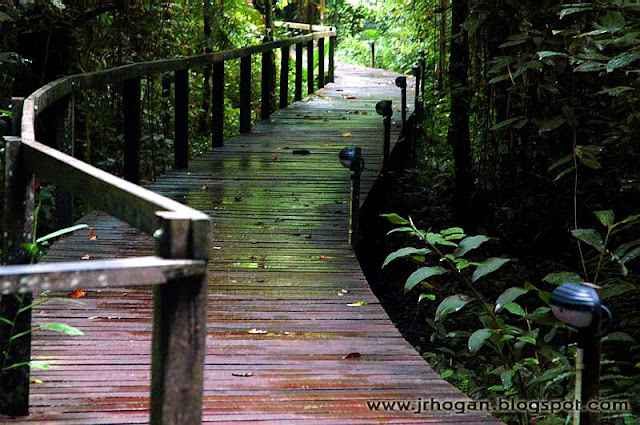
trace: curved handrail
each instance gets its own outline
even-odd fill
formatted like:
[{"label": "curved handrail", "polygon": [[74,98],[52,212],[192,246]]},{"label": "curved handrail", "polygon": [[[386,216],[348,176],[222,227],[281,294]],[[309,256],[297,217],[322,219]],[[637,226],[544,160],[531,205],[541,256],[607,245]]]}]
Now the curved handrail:
[{"label": "curved handrail", "polygon": [[[209,65],[248,56],[319,39],[335,37],[337,33],[335,27],[311,26],[313,33],[309,34],[241,48],[193,56],[134,63],[104,70],[63,77],[45,85],[28,96],[24,101],[21,124],[21,136],[23,140],[31,141],[35,140],[35,120],[38,114],[56,101],[76,90],[92,89],[132,78],[141,77],[154,73],[184,70],[192,67]],[[309,25],[290,23],[278,23],[285,28],[305,29],[309,31]]]}]

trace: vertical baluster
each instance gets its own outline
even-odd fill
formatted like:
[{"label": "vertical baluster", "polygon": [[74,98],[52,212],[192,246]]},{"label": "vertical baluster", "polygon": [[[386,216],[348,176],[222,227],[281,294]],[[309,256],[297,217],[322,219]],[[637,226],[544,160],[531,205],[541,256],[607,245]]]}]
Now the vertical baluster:
[{"label": "vertical baluster", "polygon": [[283,109],[288,106],[288,98],[289,70],[289,66],[290,46],[286,46],[281,48],[281,58],[280,81],[280,91],[279,108]]},{"label": "vertical baluster", "polygon": [[124,81],[123,88],[123,104],[124,126],[124,178],[129,181],[138,184],[140,180],[140,147],[141,125],[141,91],[140,78],[136,77]]},{"label": "vertical baluster", "polygon": [[308,94],[312,94],[315,91],[314,86],[314,53],[313,40],[307,41],[307,78],[308,78],[307,82]]},{"label": "vertical baluster", "polygon": [[240,58],[240,65],[240,133],[251,133],[251,55]]},{"label": "vertical baluster", "polygon": [[273,71],[271,63],[271,51],[262,52],[261,81],[261,120],[267,120],[271,115],[271,96],[272,74]]},{"label": "vertical baluster", "polygon": [[[3,251],[5,264],[24,264],[29,262],[29,254],[21,247],[23,243],[32,242],[33,236],[32,231],[35,194],[35,178],[24,169],[21,160],[20,139],[16,137],[5,137],[5,151],[3,231],[5,233]],[[31,304],[33,300],[32,293],[10,294],[5,289],[0,294],[0,315],[12,321],[15,317],[13,329],[7,326],[0,326],[0,353],[9,352],[8,365],[30,362],[31,334],[28,333],[12,342],[9,348],[8,343],[11,336],[31,330],[31,308],[19,313],[22,307]],[[23,366],[5,372],[0,379],[0,414],[15,416],[27,415],[29,407],[29,367]]]},{"label": "vertical baluster", "polygon": [[302,92],[303,62],[302,64],[303,56],[303,47],[302,43],[296,43],[296,53],[295,76],[295,96],[294,98],[296,102],[302,99]]},{"label": "vertical baluster", "polygon": [[318,52],[319,56],[318,63],[318,88],[323,88],[325,85],[325,41],[323,37],[318,40]]},{"label": "vertical baluster", "polygon": [[335,49],[336,45],[337,37],[333,36],[329,38],[329,58],[328,81],[333,83],[335,80]]},{"label": "vertical baluster", "polygon": [[[152,353],[151,425],[165,425],[176,424],[195,425],[201,423],[202,413],[205,341],[206,335],[206,312],[207,288],[205,276],[193,276],[189,277],[173,277],[165,283],[154,287],[153,347]],[[157,213],[158,221],[156,235],[156,255],[165,258],[185,258],[206,259],[208,253],[209,221],[193,221],[170,212]]]},{"label": "vertical baluster", "polygon": [[224,81],[225,77],[224,60],[213,65],[212,98],[212,143],[213,147],[221,147],[224,143]]},{"label": "vertical baluster", "polygon": [[188,111],[189,93],[188,69],[175,71],[175,104],[174,108],[175,114],[175,123],[174,127],[175,131],[174,146],[174,168],[179,169],[188,167]]}]

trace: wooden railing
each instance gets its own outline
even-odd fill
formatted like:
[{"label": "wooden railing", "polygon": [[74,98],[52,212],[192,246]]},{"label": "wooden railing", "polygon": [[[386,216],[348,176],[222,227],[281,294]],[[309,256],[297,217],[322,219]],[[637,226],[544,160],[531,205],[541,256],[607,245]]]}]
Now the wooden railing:
[{"label": "wooden railing", "polygon": [[[3,224],[5,266],[0,267],[0,316],[17,318],[12,329],[0,322],[0,353],[5,352],[10,336],[25,332],[24,336],[14,340],[8,355],[9,364],[28,362],[30,358],[31,309],[22,307],[31,303],[33,293],[48,290],[68,290],[154,284],[154,304],[151,397],[151,424],[200,424],[202,412],[204,353],[206,330],[206,264],[209,257],[209,216],[140,187],[141,79],[155,73],[174,72],[175,96],[174,164],[176,168],[188,167],[188,70],[195,67],[213,66],[212,145],[223,145],[224,77],[225,61],[240,58],[240,130],[247,133],[251,127],[251,55],[262,54],[262,119],[268,118],[272,111],[269,99],[272,90],[273,68],[265,63],[274,49],[281,49],[280,108],[287,107],[290,47],[296,45],[295,100],[302,99],[302,55],[305,44],[307,51],[308,92],[314,92],[314,40],[320,53],[318,88],[334,79],[335,28],[286,23],[277,23],[283,28],[297,30],[309,30],[308,34],[248,47],[196,56],[132,64],[96,72],[63,77],[44,86],[25,99],[14,101],[15,136],[6,137]],[[32,241],[34,214],[35,175],[42,177],[66,193],[57,203],[64,206],[64,196],[77,197],[154,237],[156,255],[142,258],[23,265],[30,259],[21,244]],[[124,115],[124,180],[94,167],[58,150],[73,137],[72,95],[83,90],[104,88],[112,83],[122,83]],[[0,413],[15,416],[28,414],[29,367],[20,367],[5,372],[0,381]],[[35,124],[39,114],[51,107],[55,109],[58,127],[53,147],[37,141]],[[324,38],[329,38],[329,68],[325,77]],[[62,214],[68,214],[67,221],[71,221],[71,208],[58,208]]]}]

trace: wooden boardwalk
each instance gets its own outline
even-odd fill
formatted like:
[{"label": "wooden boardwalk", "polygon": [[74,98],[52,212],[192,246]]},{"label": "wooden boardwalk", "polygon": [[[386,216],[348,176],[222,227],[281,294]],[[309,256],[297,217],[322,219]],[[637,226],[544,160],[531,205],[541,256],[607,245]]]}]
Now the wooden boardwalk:
[{"label": "wooden boardwalk", "polygon": [[[403,423],[462,424],[499,424],[497,420],[485,413],[464,415],[443,411],[411,412],[371,410],[366,401],[414,401],[418,399],[467,400],[459,391],[438,376],[400,335],[369,288],[347,239],[350,178],[347,170],[340,165],[336,154],[344,145],[361,145],[367,163],[362,183],[363,199],[381,170],[383,119],[374,112],[377,100],[393,99],[395,121],[399,121],[399,89],[394,85],[395,73],[342,65],[336,71],[336,82],[309,98],[274,114],[272,118],[255,127],[251,134],[239,136],[191,163],[188,170],[170,172],[147,187],[205,212],[213,218],[212,259],[209,264],[209,294],[204,416],[205,423],[342,424]],[[32,358],[50,363],[53,369],[33,373],[30,417],[0,422],[10,424],[135,424],[148,422],[151,336],[151,289],[90,291],[77,305],[54,300],[34,310],[35,324],[56,321],[68,323],[85,331],[85,337],[68,337],[44,332],[34,335]],[[91,240],[86,229],[54,245],[46,261],[108,258],[150,255],[153,240],[103,213],[94,212],[80,221],[89,224],[99,239]],[[397,140],[399,126],[394,124],[392,140]]]}]

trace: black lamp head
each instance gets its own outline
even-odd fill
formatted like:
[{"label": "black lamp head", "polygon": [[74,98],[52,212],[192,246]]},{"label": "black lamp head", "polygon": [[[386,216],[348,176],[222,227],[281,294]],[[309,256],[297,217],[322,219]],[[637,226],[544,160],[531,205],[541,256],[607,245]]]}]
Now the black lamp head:
[{"label": "black lamp head", "polygon": [[608,315],[608,323],[606,328],[599,332],[596,336],[600,337],[606,334],[611,326],[612,318],[610,310],[602,304],[599,296],[595,289],[589,286],[582,284],[568,283],[558,286],[552,293],[550,299],[550,304],[552,312],[557,319],[577,329],[581,332],[588,334],[594,334],[597,330],[602,318],[602,310]]},{"label": "black lamp head", "polygon": [[424,49],[420,49],[419,51],[419,55],[421,59],[424,59],[426,57],[426,53],[425,53]]},{"label": "black lamp head", "polygon": [[376,105],[376,112],[380,115],[386,117],[391,117],[393,113],[392,105],[392,101],[390,100],[385,100],[378,102]]},{"label": "black lamp head", "polygon": [[417,76],[419,72],[420,67],[419,67],[418,63],[413,63],[412,66],[412,74],[415,76]]},{"label": "black lamp head", "polygon": [[407,80],[406,76],[400,76],[395,79],[395,85],[400,88],[403,89],[407,87]]},{"label": "black lamp head", "polygon": [[339,153],[339,159],[341,164],[346,168],[355,173],[359,175],[363,171],[364,167],[364,161],[362,157],[362,152],[360,147],[354,146],[350,146],[342,149]]}]

